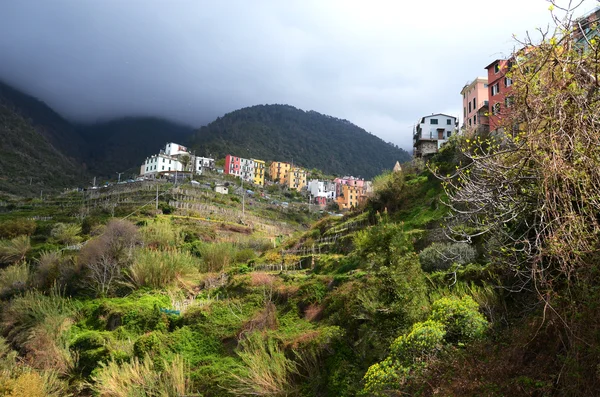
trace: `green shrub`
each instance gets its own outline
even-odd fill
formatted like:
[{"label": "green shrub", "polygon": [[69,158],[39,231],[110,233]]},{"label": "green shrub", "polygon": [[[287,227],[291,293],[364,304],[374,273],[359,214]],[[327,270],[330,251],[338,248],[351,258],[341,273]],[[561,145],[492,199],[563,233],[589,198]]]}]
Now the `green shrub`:
[{"label": "green shrub", "polygon": [[3,269],[0,269],[0,298],[4,298],[15,294],[24,291],[27,285],[29,277],[29,269],[26,262],[24,261],[11,265]]},{"label": "green shrub", "polygon": [[422,250],[419,255],[421,265],[423,270],[429,272],[444,270],[449,269],[454,263],[464,265],[473,262],[476,258],[476,250],[470,245],[466,243],[434,243]]},{"label": "green shrub", "polygon": [[223,271],[232,263],[235,256],[235,250],[231,243],[204,243],[198,247],[201,259],[202,260],[201,271],[206,272],[214,272]]},{"label": "green shrub", "polygon": [[238,250],[235,254],[235,258],[234,259],[235,263],[247,263],[252,260],[256,259],[256,254],[253,250],[249,248],[245,248],[245,249]]},{"label": "green shrub", "polygon": [[413,325],[411,330],[407,335],[402,335],[395,340],[390,347],[390,353],[391,357],[406,366],[410,366],[417,362],[426,360],[436,355],[442,348],[444,344],[444,338],[446,334],[446,330],[444,324],[433,320],[428,320],[424,322],[418,322]]},{"label": "green shrub", "polygon": [[355,235],[353,241],[355,248],[355,254],[366,260],[370,268],[376,269],[381,266],[388,266],[398,257],[408,253],[412,250],[412,245],[411,236],[403,231],[403,224],[397,224],[389,222],[383,218],[378,224],[369,228],[358,231]]},{"label": "green shrub", "polygon": [[484,316],[480,313],[478,305],[470,296],[466,295],[461,298],[453,297],[448,297],[442,298],[434,302],[432,306],[432,312],[429,319],[442,323],[446,329],[446,340],[450,343],[456,344],[464,343],[470,340],[481,337],[487,328],[488,323]]},{"label": "green shrub", "polygon": [[23,235],[27,236],[31,236],[35,232],[36,228],[36,223],[35,221],[22,218],[13,219],[0,222],[0,239],[11,239]]},{"label": "green shrub", "polygon": [[27,255],[31,249],[30,238],[27,236],[19,236],[9,240],[4,240],[0,241],[0,263],[9,264],[18,262],[24,259]]},{"label": "green shrub", "polygon": [[150,223],[140,229],[140,233],[145,244],[149,246],[158,248],[159,247],[165,248],[170,247],[175,247],[179,245],[183,242],[183,237],[178,229],[176,229],[168,219],[162,219],[160,218]]},{"label": "green shrub", "polygon": [[81,226],[74,224],[57,223],[51,230],[51,235],[52,239],[60,244],[67,245],[71,245],[79,243],[82,239],[79,235],[81,234],[82,230]]},{"label": "green shrub", "polygon": [[42,289],[47,289],[51,287],[59,277],[60,273],[59,265],[60,265],[62,258],[60,251],[42,251],[37,261],[37,266],[33,274],[32,283],[35,288]]},{"label": "green shrub", "polygon": [[186,375],[188,372],[182,356],[175,356],[170,363],[165,361],[159,367],[149,358],[142,359],[134,358],[129,362],[119,363],[112,361],[101,365],[92,378],[91,389],[100,396],[123,397],[135,396],[140,397],[176,397],[190,394],[189,381]]},{"label": "green shrub", "polygon": [[163,288],[173,284],[178,281],[190,276],[195,275],[198,271],[198,262],[192,255],[184,251],[161,251],[145,249],[137,250],[132,264],[127,271],[128,277],[132,284],[138,288],[144,287],[157,288]]},{"label": "green shrub", "polygon": [[95,368],[97,368],[100,362],[106,362],[110,357],[110,353],[107,347],[107,337],[97,331],[88,331],[79,335],[71,342],[70,347],[71,350],[77,353],[78,358],[77,365],[77,370],[85,377],[89,376]]},{"label": "green shrub", "polygon": [[234,383],[225,386],[234,395],[276,396],[289,394],[292,389],[292,375],[297,374],[297,365],[287,357],[274,339],[265,336],[261,333],[256,332],[247,336],[241,343],[241,348],[238,355],[243,363],[237,374],[233,374]]}]

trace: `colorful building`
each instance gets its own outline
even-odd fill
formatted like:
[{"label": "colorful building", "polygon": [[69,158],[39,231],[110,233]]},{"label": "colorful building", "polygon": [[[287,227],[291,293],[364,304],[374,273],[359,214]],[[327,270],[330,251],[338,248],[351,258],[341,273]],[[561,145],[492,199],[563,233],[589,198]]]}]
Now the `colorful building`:
[{"label": "colorful building", "polygon": [[286,184],[286,180],[292,164],[285,162],[279,162],[273,161],[270,166],[269,171],[271,180],[278,183],[282,184]]},{"label": "colorful building", "polygon": [[307,187],[308,191],[313,202],[322,206],[326,206],[327,202],[335,200],[336,196],[336,184],[332,181],[322,181],[315,179],[308,182]]},{"label": "colorful building", "polygon": [[474,129],[480,132],[485,132],[489,131],[489,125],[488,108],[489,104],[488,87],[488,79],[483,77],[478,77],[470,83],[464,86],[461,92],[463,99],[463,119],[462,130],[469,129]]},{"label": "colorful building", "polygon": [[509,113],[512,102],[512,79],[506,75],[512,66],[512,60],[498,59],[486,66],[488,74],[488,86],[489,108],[488,112],[489,118],[489,130],[494,131],[501,127],[502,119]]},{"label": "colorful building", "polygon": [[357,208],[359,203],[359,197],[361,194],[360,190],[358,187],[346,185],[342,185],[341,195],[337,197],[337,203],[340,210],[348,210],[353,208]]},{"label": "colorful building", "polygon": [[438,152],[439,148],[445,143],[456,130],[458,126],[458,122],[456,117],[443,114],[434,114],[421,118],[414,128],[413,133],[413,143],[414,149],[413,156],[416,158],[428,157]]},{"label": "colorful building", "polygon": [[264,185],[265,169],[265,161],[256,159],[253,159],[254,165],[254,178],[253,183],[257,185],[262,186]]},{"label": "colorful building", "polygon": [[284,181],[290,190],[293,189],[299,191],[301,191],[303,187],[307,186],[307,171],[299,167],[292,167],[288,172],[287,176]]}]

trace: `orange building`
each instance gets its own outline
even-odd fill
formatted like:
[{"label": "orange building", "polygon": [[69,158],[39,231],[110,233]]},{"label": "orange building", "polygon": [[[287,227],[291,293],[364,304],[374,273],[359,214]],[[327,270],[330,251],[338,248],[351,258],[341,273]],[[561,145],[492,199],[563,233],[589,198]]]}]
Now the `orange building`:
[{"label": "orange building", "polygon": [[341,190],[342,195],[337,197],[337,203],[340,210],[348,210],[353,208],[357,208],[359,203],[360,197],[362,195],[361,188],[354,186],[342,185]]}]

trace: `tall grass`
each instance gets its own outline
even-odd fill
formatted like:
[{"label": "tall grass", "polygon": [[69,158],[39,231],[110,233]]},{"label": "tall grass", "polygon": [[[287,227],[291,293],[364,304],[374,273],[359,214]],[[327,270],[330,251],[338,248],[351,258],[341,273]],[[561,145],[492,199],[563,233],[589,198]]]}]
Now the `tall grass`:
[{"label": "tall grass", "polygon": [[29,278],[29,269],[27,264],[24,260],[0,270],[0,297],[5,297],[25,289]]},{"label": "tall grass", "polygon": [[12,344],[20,350],[37,368],[48,369],[54,369],[62,373],[68,373],[73,365],[72,358],[68,350],[68,332],[73,322],[73,317],[76,311],[74,306],[70,300],[62,297],[55,287],[47,296],[35,291],[27,291],[23,296],[15,297],[0,315],[0,330]]},{"label": "tall grass", "polygon": [[67,392],[68,384],[60,379],[55,371],[41,371],[37,372],[27,367],[23,367],[14,372],[0,371],[0,395],[10,397],[61,397],[72,396]]},{"label": "tall grass", "polygon": [[169,220],[159,219],[140,228],[140,233],[145,244],[152,247],[159,248],[175,247],[179,245],[183,242],[183,237],[181,231],[174,227]]},{"label": "tall grass", "polygon": [[135,255],[133,263],[128,270],[128,278],[135,287],[163,288],[172,285],[176,282],[198,273],[198,263],[197,259],[187,252],[175,250],[163,251],[144,249],[138,249]]},{"label": "tall grass", "polygon": [[81,226],[77,224],[73,224],[57,223],[51,231],[51,235],[54,240],[59,243],[65,245],[71,245],[79,243],[82,239],[80,236],[82,230]]},{"label": "tall grass", "polygon": [[62,259],[61,253],[58,251],[42,251],[37,261],[37,268],[33,274],[32,283],[35,288],[44,289],[50,288],[58,277],[60,272],[59,269],[59,265]]},{"label": "tall grass", "polygon": [[186,366],[181,356],[176,355],[170,363],[163,361],[164,369],[159,370],[152,359],[147,357],[142,361],[135,358],[130,362],[121,364],[111,361],[106,364],[102,363],[100,368],[92,378],[91,388],[99,397],[179,397],[189,394],[190,390],[186,376]]},{"label": "tall grass", "polygon": [[228,243],[204,243],[199,247],[199,252],[202,260],[201,271],[208,272],[215,272],[224,271],[234,260],[236,252],[232,244]]},{"label": "tall grass", "polygon": [[244,365],[240,370],[240,374],[232,374],[235,382],[225,387],[234,395],[277,396],[288,395],[292,389],[291,377],[298,372],[297,364],[286,357],[276,341],[272,338],[264,337],[263,333],[255,332],[241,342],[242,349],[238,354]]},{"label": "tall grass", "polygon": [[0,263],[15,263],[25,259],[26,255],[31,249],[30,239],[29,236],[19,236],[9,240],[0,240]]}]

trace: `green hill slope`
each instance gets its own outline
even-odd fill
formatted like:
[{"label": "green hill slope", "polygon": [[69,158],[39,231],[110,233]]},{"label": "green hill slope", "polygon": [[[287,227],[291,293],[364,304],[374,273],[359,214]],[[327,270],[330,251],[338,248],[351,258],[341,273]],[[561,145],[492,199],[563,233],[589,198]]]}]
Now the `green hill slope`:
[{"label": "green hill slope", "polygon": [[43,134],[39,132],[38,126],[4,104],[0,103],[0,158],[0,191],[15,194],[39,194],[40,190],[51,191],[81,185],[87,181],[86,175],[81,166],[55,148]]},{"label": "green hill slope", "polygon": [[318,168],[330,174],[348,174],[370,178],[380,173],[384,169],[391,169],[396,161],[404,162],[410,160],[410,155],[405,151],[380,139],[348,121],[321,114],[314,111],[304,111],[288,105],[258,105],[231,112],[198,130],[194,136],[190,145],[198,153],[205,154],[205,152],[221,157],[228,153],[244,157],[251,157],[267,160],[291,161],[306,168]]}]

